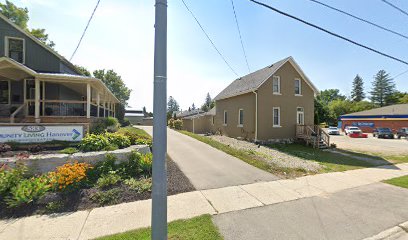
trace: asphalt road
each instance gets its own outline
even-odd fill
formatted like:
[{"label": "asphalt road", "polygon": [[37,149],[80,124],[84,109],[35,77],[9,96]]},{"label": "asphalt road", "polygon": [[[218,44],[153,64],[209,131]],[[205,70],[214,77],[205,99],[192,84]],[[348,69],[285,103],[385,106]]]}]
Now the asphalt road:
[{"label": "asphalt road", "polygon": [[373,184],[351,189],[328,195],[302,199],[273,205],[217,215],[212,218],[226,240],[243,240],[298,239],[337,239],[342,240],[363,239],[377,234],[408,220],[408,190],[381,183]]},{"label": "asphalt road", "polygon": [[373,138],[371,133],[369,133],[367,138],[351,138],[343,134],[339,136],[333,135],[330,138],[330,142],[336,144],[338,148],[349,150],[359,151],[368,153],[370,152],[383,155],[399,155],[401,154],[408,155],[408,142],[405,138],[401,139],[383,139]]},{"label": "asphalt road", "polygon": [[[197,190],[211,189],[252,183],[262,181],[270,181],[279,179],[274,175],[252,166],[234,157],[190,137],[170,129],[167,130],[168,141],[167,152],[170,157],[179,167],[188,178]],[[152,127],[146,126],[136,126],[143,129],[150,134],[152,134]]]}]

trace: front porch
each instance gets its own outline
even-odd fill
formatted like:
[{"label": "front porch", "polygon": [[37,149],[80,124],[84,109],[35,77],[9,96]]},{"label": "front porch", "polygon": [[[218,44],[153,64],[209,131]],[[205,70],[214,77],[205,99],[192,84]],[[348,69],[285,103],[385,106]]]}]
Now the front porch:
[{"label": "front porch", "polygon": [[89,77],[56,73],[38,73],[30,69],[25,66],[6,58],[0,59],[0,123],[87,123],[92,122],[94,118],[102,117],[115,116],[116,106],[119,102],[115,97],[99,79]]}]

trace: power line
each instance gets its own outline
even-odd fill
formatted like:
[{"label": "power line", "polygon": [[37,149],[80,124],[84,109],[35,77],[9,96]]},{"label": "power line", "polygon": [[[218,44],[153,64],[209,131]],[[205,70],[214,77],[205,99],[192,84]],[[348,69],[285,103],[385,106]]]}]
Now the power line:
[{"label": "power line", "polygon": [[408,36],[405,35],[397,32],[393,30],[387,28],[372,22],[368,20],[366,20],[362,18],[351,14],[342,10],[331,6],[316,0],[308,0],[310,1],[323,6],[341,13],[353,18],[361,21],[378,28],[383,30],[394,34],[404,38],[408,40]]},{"label": "power line", "polygon": [[408,70],[407,70],[403,72],[401,72],[401,73],[396,75],[396,76],[393,77],[393,79],[397,78],[407,73],[408,73]]},{"label": "power line", "polygon": [[383,2],[394,8],[404,14],[408,16],[408,12],[406,12],[406,11],[402,9],[390,2],[386,0],[382,0]]},{"label": "power line", "polygon": [[294,16],[279,10],[273,7],[263,3],[253,0],[248,0],[250,1],[283,15],[296,20],[312,27],[324,32],[341,39],[365,49],[369,50],[378,54],[394,60],[404,64],[408,66],[408,62],[405,61],[382,52],[354,41],[345,37],[325,29],[321,27]]},{"label": "power line", "polygon": [[248,62],[245,50],[242,38],[240,29],[236,13],[235,9],[234,2],[235,1],[231,0],[232,7],[238,31],[240,40],[243,53],[246,63],[248,70],[248,72],[250,72],[250,68]]},{"label": "power line", "polygon": [[98,0],[96,5],[88,21],[86,26],[78,43],[72,55],[71,56],[70,61],[72,60],[78,49],[87,30],[94,15],[99,5],[100,1],[101,0]]},{"label": "power line", "polygon": [[219,55],[230,69],[237,77],[238,75],[234,69],[231,66],[226,59],[218,49],[215,45],[214,43],[209,36],[200,23],[194,14],[189,8],[185,2],[184,0],[181,0],[184,5],[186,8],[190,13],[197,23],[207,38],[210,42],[213,47],[217,52]]}]

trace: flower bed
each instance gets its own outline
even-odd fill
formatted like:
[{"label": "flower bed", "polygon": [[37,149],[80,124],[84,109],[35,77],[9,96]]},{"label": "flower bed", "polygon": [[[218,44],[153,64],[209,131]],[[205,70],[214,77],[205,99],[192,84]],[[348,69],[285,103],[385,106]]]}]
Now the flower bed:
[{"label": "flower bed", "polygon": [[[28,169],[21,167],[10,169],[3,167],[0,171],[0,217],[2,218],[59,212],[73,211],[150,198],[151,192],[152,155],[133,152],[127,161],[119,162],[113,155],[108,154],[106,160],[93,165],[80,162],[68,163],[59,167],[54,171],[39,175],[27,176]],[[192,185],[173,162],[168,161],[169,195],[194,190]]]}]

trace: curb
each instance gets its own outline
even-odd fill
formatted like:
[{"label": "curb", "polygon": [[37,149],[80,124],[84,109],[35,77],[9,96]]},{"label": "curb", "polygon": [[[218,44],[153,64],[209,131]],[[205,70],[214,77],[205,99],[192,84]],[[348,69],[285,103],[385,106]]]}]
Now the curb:
[{"label": "curb", "polygon": [[404,238],[408,239],[408,221],[405,222],[400,224],[396,226],[383,231],[378,234],[368,238],[362,239],[365,240],[389,240],[406,239]]}]

